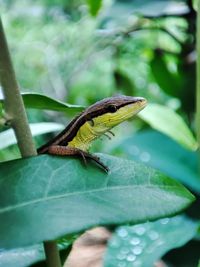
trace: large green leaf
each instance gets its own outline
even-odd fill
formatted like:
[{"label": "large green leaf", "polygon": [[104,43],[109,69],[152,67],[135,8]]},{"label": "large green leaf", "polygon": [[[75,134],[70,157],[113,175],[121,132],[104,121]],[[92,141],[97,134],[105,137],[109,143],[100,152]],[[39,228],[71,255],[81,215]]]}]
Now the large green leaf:
[{"label": "large green leaf", "polygon": [[176,141],[185,147],[191,150],[196,150],[198,146],[198,144],[193,135],[191,131],[186,124],[180,115],[179,115],[171,109],[165,106],[164,106],[157,104],[150,103],[144,110],[139,113],[139,117],[141,118],[149,124],[151,125],[151,127],[169,136]]},{"label": "large green leaf", "polygon": [[185,217],[181,216],[177,216],[172,218],[165,218],[154,222],[150,222],[133,226],[123,226],[118,228],[116,232],[113,236],[109,243],[104,265],[106,267],[112,267],[121,266],[132,267],[141,266],[139,267],[153,266],[155,262],[161,258],[165,253],[172,249],[179,247],[183,245],[194,237],[197,231],[198,224]]},{"label": "large green leaf", "polygon": [[[56,100],[45,95],[40,94],[36,93],[22,93],[23,100],[26,108],[41,109],[51,110],[69,112],[78,112],[82,111],[84,107],[82,106],[77,105],[73,105],[57,100]],[[3,98],[0,98],[1,102],[3,102]]]},{"label": "large green leaf", "polygon": [[109,156],[102,155],[101,160],[110,167],[110,171],[108,175],[98,167],[91,163],[86,167],[82,166],[80,160],[53,156],[44,155],[41,156],[7,162],[0,165],[0,246],[9,248],[33,244],[46,240],[54,239],[64,234],[75,233],[96,225],[119,224],[123,224],[127,222],[137,223],[173,215],[185,208],[194,200],[194,196],[178,182],[166,177],[159,172],[142,164]]},{"label": "large green leaf", "polygon": [[166,136],[158,132],[154,131],[143,131],[125,139],[121,142],[116,144],[113,150],[120,149],[124,151],[127,156],[131,159],[144,163],[159,170],[168,175],[179,180],[197,192],[200,192],[200,180],[197,169],[197,152],[192,152],[184,148],[174,141]]},{"label": "large green leaf", "polygon": [[[35,136],[50,132],[63,130],[64,126],[62,124],[54,123],[44,122],[42,123],[31,123],[30,125],[31,131],[33,136]],[[11,128],[0,133],[0,150],[9,146],[17,143],[16,136],[15,138],[14,132]]]}]

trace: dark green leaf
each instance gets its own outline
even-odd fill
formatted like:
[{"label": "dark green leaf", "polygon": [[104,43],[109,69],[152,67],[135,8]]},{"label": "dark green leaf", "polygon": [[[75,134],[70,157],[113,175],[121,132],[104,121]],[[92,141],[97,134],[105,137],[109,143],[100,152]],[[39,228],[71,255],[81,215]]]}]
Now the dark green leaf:
[{"label": "dark green leaf", "polygon": [[134,95],[134,85],[130,78],[124,73],[121,70],[117,69],[115,70],[114,71],[114,77],[116,86],[118,90],[123,90],[121,91],[128,95]]},{"label": "dark green leaf", "polygon": [[56,100],[47,96],[41,94],[31,93],[23,93],[22,96],[26,107],[30,108],[39,109],[43,109],[59,111],[63,111],[68,112],[72,111],[75,112],[79,112],[83,110],[83,107],[78,105],[73,105]]},{"label": "dark green leaf", "polygon": [[174,74],[170,72],[165,61],[163,57],[160,53],[155,53],[154,57],[150,63],[150,66],[155,79],[158,84],[162,90],[166,92],[168,94],[177,97],[179,97],[181,92],[179,91],[183,88],[180,87],[180,83],[178,79]]},{"label": "dark green leaf", "polygon": [[[36,93],[23,93],[22,95],[24,103],[26,108],[40,109],[51,110],[69,112],[73,112],[73,113],[82,111],[84,107],[77,105],[73,105],[59,101],[44,95]],[[3,99],[1,99],[1,102],[3,102]]]},{"label": "dark green leaf", "polygon": [[94,0],[96,1],[92,0],[87,0],[88,5],[90,10],[91,15],[96,16],[98,13],[100,9],[102,4],[102,0]]},{"label": "dark green leaf", "polygon": [[186,150],[171,139],[164,135],[158,132],[154,131],[145,131],[134,135],[134,136],[123,140],[120,144],[118,143],[116,147],[118,149],[122,149],[129,157],[129,158],[146,164],[157,169],[170,176],[179,180],[197,192],[200,192],[200,181],[199,176],[197,170],[197,153]]},{"label": "dark green leaf", "polygon": [[53,156],[45,155],[26,159],[12,161],[0,164],[0,247],[10,248],[38,243],[44,240],[50,240],[66,234],[76,233],[80,231],[96,225],[119,224],[123,224],[127,222],[137,223],[173,215],[185,208],[194,200],[194,196],[178,182],[164,176],[158,171],[135,162],[109,156],[102,155],[101,159],[110,169],[110,173],[107,174],[92,163],[88,163],[87,168],[81,165],[80,160]]},{"label": "dark green leaf", "polygon": [[177,216],[172,218],[167,218],[161,219],[155,222],[150,222],[133,226],[123,226],[118,228],[116,232],[113,236],[109,243],[104,265],[106,267],[126,266],[127,267],[139,266],[141,267],[152,266],[158,260],[167,252],[172,249],[179,247],[183,245],[194,237],[197,231],[198,224],[185,217],[181,216]]}]

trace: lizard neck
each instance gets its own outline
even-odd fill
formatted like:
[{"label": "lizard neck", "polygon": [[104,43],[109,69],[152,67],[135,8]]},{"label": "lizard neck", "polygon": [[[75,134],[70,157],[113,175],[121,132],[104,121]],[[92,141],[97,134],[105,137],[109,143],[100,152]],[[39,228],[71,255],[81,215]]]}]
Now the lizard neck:
[{"label": "lizard neck", "polygon": [[68,146],[78,148],[84,151],[88,151],[90,147],[92,142],[100,136],[101,135],[96,132],[95,132],[89,122],[85,122],[79,129],[75,136],[74,137],[69,143],[68,141]]}]

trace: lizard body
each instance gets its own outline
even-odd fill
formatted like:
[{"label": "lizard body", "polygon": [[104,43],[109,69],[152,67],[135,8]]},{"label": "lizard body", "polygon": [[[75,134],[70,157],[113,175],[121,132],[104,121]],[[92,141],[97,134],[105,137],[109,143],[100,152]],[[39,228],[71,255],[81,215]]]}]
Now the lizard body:
[{"label": "lizard body", "polygon": [[65,129],[51,140],[39,148],[38,151],[39,154],[44,154],[46,153],[60,155],[80,155],[84,158],[87,157],[91,158],[100,164],[103,168],[107,170],[107,167],[102,164],[97,158],[88,152],[90,146],[93,140],[94,140],[110,131],[113,127],[128,119],[132,117],[145,107],[147,102],[144,98],[139,97],[123,96],[113,96],[115,97],[106,98],[100,101],[99,101],[87,108],[79,115],[72,120]]}]

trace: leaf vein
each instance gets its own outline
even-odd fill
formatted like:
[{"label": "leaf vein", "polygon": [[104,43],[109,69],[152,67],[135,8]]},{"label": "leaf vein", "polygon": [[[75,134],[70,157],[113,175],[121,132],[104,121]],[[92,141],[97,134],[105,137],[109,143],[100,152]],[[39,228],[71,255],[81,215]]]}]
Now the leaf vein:
[{"label": "leaf vein", "polygon": [[45,202],[45,201],[68,197],[78,195],[90,194],[103,191],[107,192],[115,190],[129,189],[132,188],[143,188],[148,189],[146,188],[152,189],[150,188],[158,189],[162,188],[166,189],[168,188],[172,189],[173,188],[177,188],[177,186],[171,185],[159,185],[159,187],[157,187],[154,185],[146,185],[148,186],[142,185],[131,185],[127,186],[117,186],[106,188],[97,189],[89,190],[82,192],[83,191],[78,191],[70,193],[66,193],[58,195],[49,196],[47,197],[39,198],[35,200],[28,201],[20,204],[10,206],[0,209],[0,214],[4,212],[8,212],[14,209],[18,209],[29,205],[34,204],[41,202]]}]

